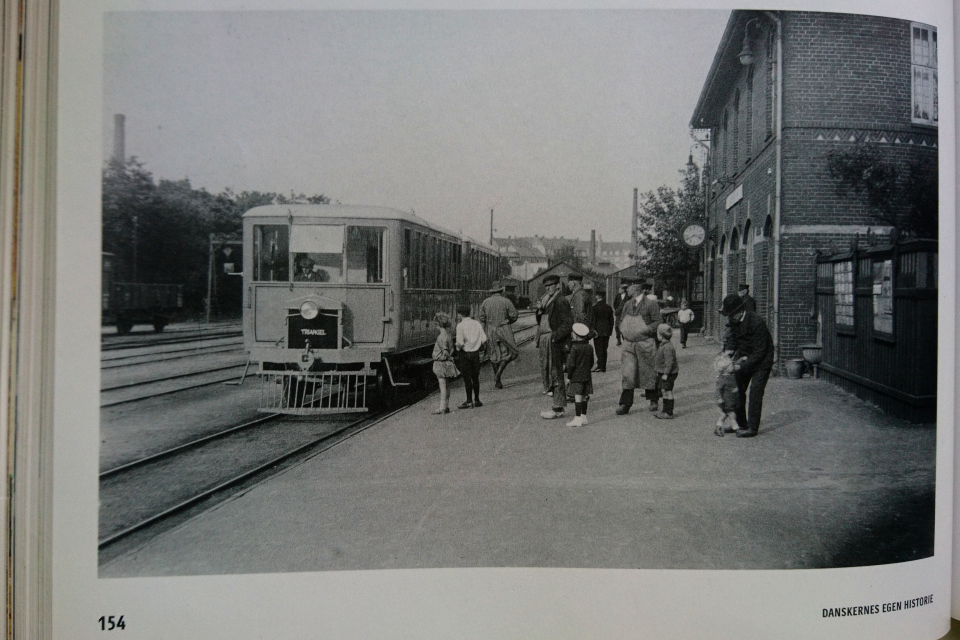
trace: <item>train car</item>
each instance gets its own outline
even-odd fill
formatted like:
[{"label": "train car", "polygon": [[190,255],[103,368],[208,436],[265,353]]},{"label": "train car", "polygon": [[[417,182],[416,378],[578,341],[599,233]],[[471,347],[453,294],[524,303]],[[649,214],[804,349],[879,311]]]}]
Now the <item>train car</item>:
[{"label": "train car", "polygon": [[245,346],[257,367],[261,385],[261,411],[300,414],[364,411],[378,394],[385,394],[427,369],[437,332],[433,317],[438,310],[453,314],[457,303],[468,302],[476,308],[497,276],[498,256],[494,248],[478,243],[405,212],[383,207],[299,204],[258,206],[243,215],[244,253],[243,323]]},{"label": "train car", "polygon": [[107,325],[114,324],[117,328],[117,332],[122,335],[129,334],[135,324],[151,324],[155,332],[159,333],[183,307],[183,286],[174,284],[131,283],[115,282],[113,273],[114,255],[107,252],[102,252],[102,275],[101,304],[102,324]]}]

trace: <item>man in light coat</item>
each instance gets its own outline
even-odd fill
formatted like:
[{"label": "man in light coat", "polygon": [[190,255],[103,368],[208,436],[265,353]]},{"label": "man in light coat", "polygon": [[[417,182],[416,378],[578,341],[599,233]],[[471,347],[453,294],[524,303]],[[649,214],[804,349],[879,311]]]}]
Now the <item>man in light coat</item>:
[{"label": "man in light coat", "polygon": [[656,299],[649,298],[653,283],[640,284],[639,280],[632,280],[628,292],[632,298],[624,303],[621,310],[621,321],[627,316],[639,316],[647,326],[643,335],[632,341],[623,336],[623,347],[621,355],[622,390],[616,415],[626,415],[634,403],[634,389],[644,389],[650,411],[658,411],[657,375],[654,369],[654,359],[657,347],[656,336],[657,327],[663,322]]},{"label": "man in light coat", "polygon": [[503,389],[502,376],[507,365],[519,356],[519,350],[516,343],[511,325],[517,321],[518,317],[517,310],[511,301],[502,294],[505,288],[499,281],[494,283],[490,291],[491,295],[482,302],[479,310],[478,319],[484,326],[488,341],[489,359],[493,368],[495,379],[495,388]]}]

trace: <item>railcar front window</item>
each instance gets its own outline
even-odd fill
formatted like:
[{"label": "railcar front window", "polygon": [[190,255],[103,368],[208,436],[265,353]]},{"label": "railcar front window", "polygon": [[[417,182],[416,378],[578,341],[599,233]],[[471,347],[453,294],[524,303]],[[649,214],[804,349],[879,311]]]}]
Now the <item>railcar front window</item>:
[{"label": "railcar front window", "polygon": [[256,225],[254,229],[254,269],[253,280],[258,281],[276,282],[281,281],[286,283],[289,279],[289,231],[287,225]]},{"label": "railcar front window", "polygon": [[347,282],[352,283],[384,283],[384,228],[376,227],[348,227],[347,234]]},{"label": "railcar front window", "polygon": [[343,266],[344,262],[344,227],[340,225],[295,225],[292,230],[291,249],[293,253],[295,274],[294,281],[301,282],[317,282],[340,283],[344,282]]}]

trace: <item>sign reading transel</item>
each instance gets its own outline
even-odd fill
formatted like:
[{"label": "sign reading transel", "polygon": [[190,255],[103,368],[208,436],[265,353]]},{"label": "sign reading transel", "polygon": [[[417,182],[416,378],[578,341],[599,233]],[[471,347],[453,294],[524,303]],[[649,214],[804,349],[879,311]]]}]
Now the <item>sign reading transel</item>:
[{"label": "sign reading transel", "polygon": [[291,312],[288,322],[288,348],[295,349],[304,349],[308,340],[312,349],[338,349],[337,341],[338,331],[338,318],[336,312],[329,311],[325,312],[321,310],[320,314],[310,320],[305,319],[298,313]]}]

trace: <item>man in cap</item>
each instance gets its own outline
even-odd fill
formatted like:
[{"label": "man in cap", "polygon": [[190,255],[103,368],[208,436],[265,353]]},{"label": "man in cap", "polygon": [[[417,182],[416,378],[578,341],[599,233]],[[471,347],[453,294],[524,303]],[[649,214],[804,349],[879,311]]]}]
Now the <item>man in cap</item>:
[{"label": "man in cap", "polygon": [[760,423],[765,388],[772,369],[774,357],[774,348],[772,338],[764,320],[754,312],[746,309],[742,297],[731,293],[723,299],[720,314],[726,316],[729,322],[729,329],[725,336],[724,351],[731,355],[734,362],[734,372],[740,397],[740,405],[736,412],[737,420],[741,427],[736,433],[736,437],[752,437],[757,435]]},{"label": "man in cap", "polygon": [[744,308],[748,311],[755,313],[757,312],[757,305],[755,299],[749,295],[749,285],[745,283],[741,283],[738,287],[738,294],[741,298],[743,302]]},{"label": "man in cap", "polygon": [[619,286],[619,292],[614,301],[613,307],[615,318],[615,330],[618,347],[622,344],[621,334],[619,328],[619,320],[621,316],[621,311],[624,304],[629,298],[629,295],[627,291],[629,286],[625,278]]},{"label": "man in cap", "polygon": [[489,291],[491,295],[481,303],[477,319],[484,324],[488,340],[489,358],[495,375],[495,388],[503,389],[502,376],[507,364],[517,358],[519,354],[511,325],[519,318],[517,310],[511,301],[502,294],[505,288],[498,280]]},{"label": "man in cap", "polygon": [[545,419],[563,418],[566,402],[566,386],[564,376],[565,357],[570,348],[573,317],[569,302],[560,292],[560,280],[558,275],[547,275],[543,281],[546,292],[543,302],[536,311],[536,318],[539,324],[546,318],[546,324],[549,329],[549,342],[552,394],[552,409],[541,412],[541,417]]},{"label": "man in cap", "polygon": [[314,270],[315,265],[315,261],[308,257],[302,257],[298,264],[299,269],[296,273],[295,277],[295,281],[300,282],[319,282],[323,280],[318,272]]},{"label": "man in cap", "polygon": [[592,309],[592,325],[594,333],[593,343],[596,356],[596,366],[593,371],[605,372],[607,361],[607,353],[610,337],[613,332],[615,323],[613,310],[606,301],[606,292],[599,288],[596,292],[596,299]]},{"label": "man in cap", "polygon": [[621,355],[622,389],[617,415],[624,415],[628,413],[633,403],[635,389],[644,388],[650,411],[659,410],[657,386],[657,375],[654,369],[654,360],[657,348],[656,337],[657,327],[663,322],[656,299],[651,299],[649,294],[652,289],[652,283],[633,279],[628,290],[631,297],[623,306],[621,312],[621,321],[627,316],[640,316],[647,328],[646,332],[635,340],[628,340],[626,336],[622,336],[624,345]]}]

